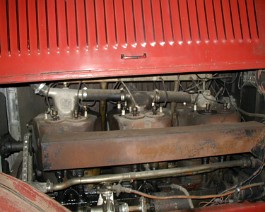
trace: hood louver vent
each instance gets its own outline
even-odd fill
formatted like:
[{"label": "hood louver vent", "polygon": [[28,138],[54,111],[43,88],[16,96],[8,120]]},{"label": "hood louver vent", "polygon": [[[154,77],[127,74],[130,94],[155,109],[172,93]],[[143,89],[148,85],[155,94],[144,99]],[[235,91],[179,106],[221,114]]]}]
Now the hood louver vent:
[{"label": "hood louver vent", "polygon": [[98,49],[102,48],[106,49],[141,45],[143,48],[147,45],[155,46],[158,45],[180,45],[192,42],[229,42],[259,39],[259,33],[256,15],[255,0],[1,0],[0,3],[0,55],[25,54],[36,54],[46,51],[51,52],[74,51],[86,51],[92,48]]},{"label": "hood louver vent", "polygon": [[259,0],[0,0],[0,83],[74,79],[156,74],[182,73],[206,71],[222,71],[265,68],[265,0]]}]

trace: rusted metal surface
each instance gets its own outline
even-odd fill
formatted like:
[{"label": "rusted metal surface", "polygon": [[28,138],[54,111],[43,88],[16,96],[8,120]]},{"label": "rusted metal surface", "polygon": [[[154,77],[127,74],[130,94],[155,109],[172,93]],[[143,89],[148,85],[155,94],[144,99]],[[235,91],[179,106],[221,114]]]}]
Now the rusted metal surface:
[{"label": "rusted metal surface", "polygon": [[177,111],[177,116],[176,123],[174,123],[174,126],[188,126],[192,125],[213,124],[220,124],[233,123],[240,122],[241,118],[240,114],[236,111],[232,110],[216,110],[215,113],[206,113],[208,112],[203,113],[203,111],[196,111],[194,112],[192,108],[185,107],[187,108],[178,108]]},{"label": "rusted metal surface", "polygon": [[[220,212],[254,212],[252,211],[259,212],[264,212],[265,210],[265,203],[263,202],[257,202],[253,203],[247,202],[243,202],[245,203],[240,203],[226,204],[218,206],[207,207],[205,208],[196,209],[195,211],[202,212],[213,212],[211,211]],[[191,211],[189,210],[178,210],[183,212],[186,211]]]},{"label": "rusted metal surface", "polygon": [[265,140],[263,140],[254,147],[253,148],[251,151],[251,153],[261,160],[262,161],[264,161],[265,159]]},{"label": "rusted metal surface", "polygon": [[[154,208],[155,206],[155,211],[175,211],[179,209],[179,210],[185,208],[190,208],[190,207],[189,203],[187,199],[173,199],[171,200],[153,200]],[[154,193],[153,195],[159,196],[180,195],[184,193],[177,191],[172,190],[174,191],[158,192]]]},{"label": "rusted metal surface", "polygon": [[251,149],[265,137],[265,125],[255,122],[247,122],[245,123],[206,125],[200,125],[196,127],[191,126],[185,127],[177,127],[156,129],[126,130],[105,132],[71,133],[44,135],[41,141],[42,161],[44,170],[69,169],[77,168],[121,165],[141,163],[177,160],[231,154],[250,152]]},{"label": "rusted metal surface", "polygon": [[139,129],[156,128],[161,128],[170,127],[171,125],[171,117],[167,110],[166,112],[157,112],[157,114],[153,114],[152,112],[142,113],[139,114],[135,116],[131,115],[133,114],[128,114],[124,116],[118,115],[114,115],[114,119],[116,120],[118,127],[119,130]]},{"label": "rusted metal surface", "polygon": [[46,119],[44,114],[41,114],[36,117],[33,120],[32,124],[34,128],[33,148],[37,154],[37,162],[38,166],[42,167],[41,158],[40,142],[39,138],[46,134],[50,135],[53,134],[59,134],[63,136],[64,136],[65,133],[76,132],[76,133],[81,132],[90,132],[96,129],[96,121],[97,117],[93,115],[89,114],[88,113],[88,117],[79,116],[77,119],[73,118],[65,118],[53,121],[52,118],[48,116],[48,119]]},{"label": "rusted metal surface", "polygon": [[48,211],[65,212],[70,210],[65,208],[51,198],[44,194],[27,184],[15,178],[0,172],[0,211],[7,211],[22,212],[26,211],[30,212],[37,211]]},{"label": "rusted metal surface", "polygon": [[171,0],[167,1],[151,0],[128,0],[124,1],[118,0],[105,1],[101,0],[68,1],[58,0],[38,0],[34,1],[0,0],[0,84],[8,83],[72,79],[126,76],[168,73],[178,73],[206,71],[235,70],[265,68],[265,0],[224,0],[220,1],[204,0]]},{"label": "rusted metal surface", "polygon": [[80,117],[76,119],[73,118],[61,119],[53,121],[51,118],[47,119],[46,120],[43,114],[40,115],[34,118],[34,125],[36,128],[40,136],[44,134],[63,134],[67,132],[86,132],[93,131],[95,127],[95,122],[97,117],[92,115],[88,115],[88,117]]}]

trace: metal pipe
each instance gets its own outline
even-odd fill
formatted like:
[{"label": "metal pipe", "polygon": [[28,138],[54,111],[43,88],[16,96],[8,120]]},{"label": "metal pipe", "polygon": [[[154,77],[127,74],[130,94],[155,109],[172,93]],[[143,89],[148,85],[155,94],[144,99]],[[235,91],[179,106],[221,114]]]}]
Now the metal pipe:
[{"label": "metal pipe", "polygon": [[[103,90],[105,89],[88,89],[86,90],[82,90],[79,94],[79,98],[81,98],[84,100],[111,100],[116,101],[131,100],[131,96],[127,93],[121,90],[109,89]],[[193,102],[192,94],[185,92],[166,91],[158,90],[156,91],[139,91],[131,92],[132,96],[137,95],[147,95],[156,102],[166,102],[164,101],[173,102],[177,102],[179,103],[184,102],[189,103]]]},{"label": "metal pipe", "polygon": [[142,207],[140,206],[129,206],[129,211],[142,211]]},{"label": "metal pipe", "polygon": [[23,142],[19,141],[16,141],[10,134],[6,134],[2,136],[0,136],[0,155],[4,158],[8,157],[10,154],[24,150],[23,149]]},{"label": "metal pipe", "polygon": [[84,90],[84,89],[79,91],[79,98],[83,100],[106,100],[119,101],[124,100],[121,98],[123,98],[122,96],[126,95],[126,93],[124,93],[120,90],[114,89],[90,89]]},{"label": "metal pipe", "polygon": [[[106,130],[106,116],[107,108],[107,104],[106,100],[101,100],[100,103],[99,111],[101,116],[101,128],[102,130]],[[100,85],[101,89],[103,90],[107,90],[107,82],[101,82]]]},{"label": "metal pipe", "polygon": [[[76,89],[67,89],[67,90],[60,88],[48,88],[48,86],[43,83],[44,84],[32,84],[31,86],[35,91],[35,93],[37,93],[41,95],[47,95],[54,98],[56,95],[60,95],[63,93],[68,92],[66,93],[72,96],[76,96],[77,95],[79,99],[92,101],[93,100],[109,100],[116,101],[131,100],[132,97],[127,93],[127,92],[115,89],[87,89],[85,90],[83,89],[79,91]],[[154,91],[139,91],[131,92],[133,96],[136,94],[147,94],[151,98],[155,100],[155,102],[166,102],[164,101],[173,102],[179,102],[179,103],[183,102],[190,103],[194,101],[194,95],[190,94],[186,92],[181,92],[169,91],[158,90]]]},{"label": "metal pipe", "polygon": [[[143,91],[135,92],[136,93],[145,93],[150,96],[150,98],[154,99],[157,103],[168,102],[172,102],[183,103],[181,102],[191,103],[193,102],[195,98],[192,97],[196,95],[197,94],[193,95],[186,92],[177,91],[169,91],[157,90],[155,91],[149,91],[145,92]],[[134,92],[133,93],[132,91],[132,95],[134,95]]]},{"label": "metal pipe", "polygon": [[74,178],[66,181],[62,183],[50,185],[47,188],[47,192],[57,191],[65,189],[71,186],[82,184],[89,184],[107,182],[113,182],[126,181],[137,180],[152,179],[166,177],[181,176],[199,174],[213,171],[217,169],[229,168],[234,167],[248,167],[252,165],[251,160],[236,160],[234,161],[229,161],[221,163],[216,163],[201,165],[193,167],[184,167],[169,169],[157,170],[137,172],[133,172],[117,174],[99,175],[100,176],[86,177]]},{"label": "metal pipe", "polygon": [[32,89],[33,89],[36,94],[45,95],[46,95],[47,89],[48,91],[48,86],[44,83],[40,83],[42,84],[31,84]]}]

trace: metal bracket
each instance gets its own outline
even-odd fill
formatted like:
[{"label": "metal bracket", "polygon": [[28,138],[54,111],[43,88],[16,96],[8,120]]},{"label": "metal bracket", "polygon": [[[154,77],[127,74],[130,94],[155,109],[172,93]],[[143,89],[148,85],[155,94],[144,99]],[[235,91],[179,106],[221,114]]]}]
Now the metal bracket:
[{"label": "metal bracket", "polygon": [[31,182],[32,180],[32,157],[29,150],[30,150],[30,141],[31,135],[32,134],[28,133],[26,134],[25,134],[23,142],[23,152],[22,169],[22,181],[27,182]]}]

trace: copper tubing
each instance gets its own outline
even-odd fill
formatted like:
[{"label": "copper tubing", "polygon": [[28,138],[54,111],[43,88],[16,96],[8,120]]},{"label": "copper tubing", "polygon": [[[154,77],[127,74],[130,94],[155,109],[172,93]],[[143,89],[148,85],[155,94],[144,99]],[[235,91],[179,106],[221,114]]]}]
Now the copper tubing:
[{"label": "copper tubing", "polygon": [[62,183],[47,186],[47,192],[57,191],[65,189],[71,186],[82,184],[87,184],[107,182],[113,182],[126,181],[137,180],[152,179],[165,177],[169,177],[184,176],[204,173],[213,171],[219,169],[235,167],[250,167],[252,164],[251,160],[234,160],[236,161],[231,161],[216,163],[202,165],[191,167],[182,167],[170,169],[154,170],[151,171],[133,172],[117,174],[101,175],[91,177],[87,177],[73,178]]},{"label": "copper tubing", "polygon": [[[156,196],[148,194],[135,190],[123,187],[120,187],[119,192],[132,193],[141,196],[151,199],[160,200],[179,199],[208,199],[224,197],[232,194],[236,192],[237,190],[238,189],[233,189],[233,190],[218,194],[208,195],[198,196],[194,195],[188,196],[184,195],[166,196]],[[264,182],[259,182],[261,183],[255,183],[240,187],[240,190],[245,190],[253,187],[264,186]]]}]

